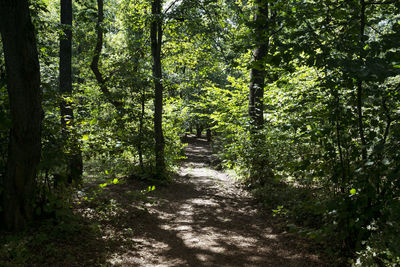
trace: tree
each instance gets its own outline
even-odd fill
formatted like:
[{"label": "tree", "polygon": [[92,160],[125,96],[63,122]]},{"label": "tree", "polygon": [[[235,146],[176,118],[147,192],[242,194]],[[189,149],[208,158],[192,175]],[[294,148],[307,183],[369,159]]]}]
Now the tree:
[{"label": "tree", "polygon": [[107,100],[109,102],[115,107],[117,111],[121,114],[125,113],[124,107],[121,101],[115,99],[110,91],[107,86],[107,82],[112,78],[113,74],[112,72],[106,79],[100,71],[99,64],[100,58],[103,46],[103,32],[104,10],[104,4],[103,0],[97,0],[97,4],[98,8],[97,13],[97,19],[96,30],[97,36],[96,45],[93,56],[92,61],[90,66],[100,87],[101,91]]},{"label": "tree", "polygon": [[265,64],[266,57],[268,53],[268,49],[269,43],[268,2],[261,0],[256,0],[256,13],[254,16],[254,24],[255,46],[253,54],[253,61],[251,65],[249,92],[249,114],[252,125],[258,128],[263,128],[263,100],[265,79],[266,75]]},{"label": "tree", "polygon": [[73,128],[74,126],[74,116],[70,101],[66,101],[66,98],[70,97],[72,93],[72,67],[71,63],[72,57],[72,0],[61,0],[61,22],[63,30],[63,34],[60,39],[60,61],[59,66],[60,78],[60,92],[63,98],[61,102],[61,121],[63,129],[64,137],[69,145],[69,154],[67,158],[69,171],[68,180],[69,184],[73,181],[77,182],[81,180],[82,172],[82,158],[78,142],[74,134]]},{"label": "tree", "polygon": [[250,139],[251,139],[249,150],[253,158],[250,162],[249,176],[253,180],[263,184],[266,179],[271,179],[273,176],[268,157],[260,157],[255,155],[262,154],[265,147],[265,138],[261,134],[260,130],[264,127],[264,109],[263,104],[265,81],[267,75],[266,68],[269,51],[270,27],[271,19],[269,8],[269,2],[262,0],[255,0],[255,6],[256,12],[254,16],[253,26],[254,28],[254,39],[255,47],[253,53],[253,59],[250,65],[251,66],[249,92],[249,112],[251,131]]},{"label": "tree", "polygon": [[162,37],[163,31],[162,33],[161,0],[153,0],[152,5],[152,12],[153,18],[152,18],[150,35],[151,43],[151,49],[153,61],[153,70],[152,68],[155,92],[154,105],[154,126],[155,148],[155,152],[156,160],[155,165],[156,171],[156,175],[162,175],[165,170],[164,148],[165,146],[162,125],[163,97],[162,70],[161,59]]},{"label": "tree", "polygon": [[6,175],[4,179],[3,212],[3,217],[6,229],[17,230],[24,228],[33,217],[33,206],[37,168],[41,154],[41,122],[43,115],[41,106],[40,71],[34,29],[29,12],[28,1],[24,0],[0,0],[0,27],[6,64],[7,84],[12,122],[10,134]]}]

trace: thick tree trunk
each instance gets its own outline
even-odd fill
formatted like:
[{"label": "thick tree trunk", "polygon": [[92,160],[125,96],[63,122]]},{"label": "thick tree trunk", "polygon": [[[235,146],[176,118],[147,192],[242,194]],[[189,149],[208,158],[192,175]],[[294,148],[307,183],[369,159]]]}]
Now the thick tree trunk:
[{"label": "thick tree trunk", "polygon": [[[63,97],[71,96],[72,92],[72,0],[61,0],[61,22],[63,29],[63,35],[60,40],[60,92]],[[68,176],[68,182],[70,183],[74,182],[79,183],[81,179],[83,166],[79,144],[73,131],[74,121],[73,110],[69,102],[62,100],[60,109],[61,111],[61,121],[63,128],[63,134],[65,139],[68,139],[68,143],[71,151],[69,155],[67,155],[69,173]]]},{"label": "thick tree trunk", "polygon": [[151,41],[151,48],[153,60],[153,77],[155,89],[154,108],[154,133],[155,139],[156,171],[156,175],[162,176],[165,170],[164,147],[164,139],[162,127],[163,94],[161,62],[162,33],[161,0],[153,0],[152,5],[152,11],[153,19],[151,25],[150,37]]},{"label": "thick tree trunk", "polygon": [[[61,21],[63,33],[60,39],[60,61],[59,65],[60,77],[60,92],[64,95],[68,95],[72,93],[72,70],[71,66],[72,62],[72,29],[71,31],[72,23],[72,0],[61,0]],[[72,118],[72,109],[63,102],[61,113],[63,116],[62,121],[64,125],[67,121]]]},{"label": "thick tree trunk", "polygon": [[33,217],[33,206],[37,168],[41,153],[41,122],[43,115],[41,106],[40,73],[34,28],[31,22],[27,0],[0,0],[0,26],[7,72],[7,88],[9,96],[12,124],[8,152],[8,158],[6,174],[4,181],[3,204],[3,217],[5,227],[11,230],[19,230],[24,228]]},{"label": "thick tree trunk", "polygon": [[255,43],[256,41],[253,57],[253,61],[251,66],[249,92],[249,113],[251,125],[259,129],[263,127],[263,99],[265,79],[266,75],[265,66],[265,58],[268,53],[269,40],[268,31],[268,2],[261,0],[256,0],[257,10],[254,18],[255,26]]}]

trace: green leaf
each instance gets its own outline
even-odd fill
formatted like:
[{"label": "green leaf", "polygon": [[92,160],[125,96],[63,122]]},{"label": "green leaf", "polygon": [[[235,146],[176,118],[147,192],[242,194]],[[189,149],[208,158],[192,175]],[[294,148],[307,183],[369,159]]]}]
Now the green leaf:
[{"label": "green leaf", "polygon": [[351,190],[349,191],[351,195],[355,195],[356,193],[356,189],[352,188],[353,189],[349,189]]}]

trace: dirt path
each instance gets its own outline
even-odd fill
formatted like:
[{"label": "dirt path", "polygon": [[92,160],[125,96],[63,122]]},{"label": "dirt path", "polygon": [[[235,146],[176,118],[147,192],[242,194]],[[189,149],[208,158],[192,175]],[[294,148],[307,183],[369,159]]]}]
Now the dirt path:
[{"label": "dirt path", "polygon": [[[109,255],[107,262],[112,265],[123,266],[297,266],[324,266],[317,256],[311,253],[304,240],[298,239],[292,235],[275,231],[273,220],[261,215],[256,208],[256,204],[253,199],[222,171],[216,171],[205,163],[209,161],[210,151],[204,139],[189,139],[189,145],[186,149],[187,158],[180,169],[180,174],[171,186],[155,190],[153,198],[157,204],[146,204],[147,212],[140,215],[127,207],[126,212],[115,216],[110,222],[108,232],[103,238],[110,240],[114,237],[114,245],[119,246],[118,250],[114,248],[115,253]],[[115,199],[121,198],[122,191],[126,189],[121,188],[121,195],[114,191]]]}]

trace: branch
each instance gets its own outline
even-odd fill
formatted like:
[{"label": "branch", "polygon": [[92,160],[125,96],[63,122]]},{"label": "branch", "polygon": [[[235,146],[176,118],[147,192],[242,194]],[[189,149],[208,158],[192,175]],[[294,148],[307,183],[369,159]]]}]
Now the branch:
[{"label": "branch", "polygon": [[109,102],[119,111],[124,111],[123,107],[123,103],[120,101],[114,100],[111,93],[107,87],[106,82],[112,77],[110,76],[105,79],[99,69],[99,62],[103,44],[103,30],[102,26],[104,14],[103,13],[103,0],[97,0],[98,6],[98,20],[96,26],[97,37],[96,46],[94,51],[94,55],[90,67],[94,74],[96,79],[100,86],[100,90]]},{"label": "branch", "polygon": [[163,13],[163,15],[166,15],[169,10],[170,9],[180,0],[176,0],[168,6],[168,9],[167,7]]}]

